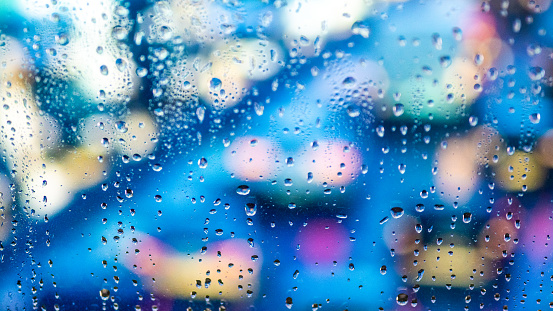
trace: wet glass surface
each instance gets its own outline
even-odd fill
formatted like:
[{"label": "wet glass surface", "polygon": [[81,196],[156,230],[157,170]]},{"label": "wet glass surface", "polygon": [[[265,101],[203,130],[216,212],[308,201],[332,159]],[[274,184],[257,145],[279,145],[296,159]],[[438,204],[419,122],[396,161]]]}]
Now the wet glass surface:
[{"label": "wet glass surface", "polygon": [[443,1],[328,0],[214,1],[207,0],[135,1],[0,0],[0,202],[0,308],[10,310],[532,310],[553,308],[553,268],[549,243],[553,230],[553,184],[549,176],[553,163],[553,52],[551,0]]}]

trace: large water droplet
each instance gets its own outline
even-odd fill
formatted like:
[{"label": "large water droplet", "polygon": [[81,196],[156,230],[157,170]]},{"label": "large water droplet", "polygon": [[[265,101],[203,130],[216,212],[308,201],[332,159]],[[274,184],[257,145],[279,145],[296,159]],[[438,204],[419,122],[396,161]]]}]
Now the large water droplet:
[{"label": "large water droplet", "polygon": [[392,208],[391,209],[391,214],[393,218],[397,219],[403,216],[404,212],[403,208],[399,207],[394,207]]},{"label": "large water droplet", "polygon": [[[198,166],[203,169],[207,167],[208,163],[207,159],[203,157],[202,158],[198,160]],[[249,192],[249,187],[248,190]]]},{"label": "large water droplet", "polygon": [[358,106],[354,105],[349,105],[346,110],[348,115],[353,118],[356,117],[358,117],[360,114],[360,110]]},{"label": "large water droplet", "polygon": [[541,67],[537,66],[535,67],[530,67],[529,70],[528,74],[531,79],[535,81],[537,80],[541,80],[545,75],[545,70]]},{"label": "large water droplet", "polygon": [[396,298],[396,302],[401,306],[403,306],[407,304],[408,300],[408,295],[404,293],[400,293]]},{"label": "large water droplet", "polygon": [[454,39],[458,41],[462,40],[462,34],[463,36],[462,30],[458,27],[454,27],[452,30],[453,35]]},{"label": "large water droplet", "polygon": [[398,103],[394,105],[393,110],[394,115],[397,117],[401,116],[404,112],[404,105],[400,103]]},{"label": "large water droplet", "polygon": [[107,289],[103,289],[99,291],[100,295],[100,296],[102,300],[108,300],[110,296],[110,291]]},{"label": "large water droplet", "polygon": [[240,195],[248,195],[250,192],[250,188],[246,185],[241,185],[237,187],[236,192]]},{"label": "large water droplet", "polygon": [[116,61],[116,66],[117,68],[120,72],[124,72],[127,68],[127,62],[124,60],[120,58],[119,57]]},{"label": "large water droplet", "polygon": [[128,132],[128,128],[126,124],[126,122],[122,121],[117,121],[116,123],[116,127],[119,132],[124,133]]},{"label": "large water droplet", "polygon": [[109,72],[108,69],[109,68],[105,65],[103,65],[100,67],[100,71],[102,75],[107,76]]},{"label": "large water droplet", "polygon": [[245,211],[247,216],[254,216],[256,214],[257,210],[257,205],[254,203],[246,203],[245,206]]},{"label": "large water droplet", "polygon": [[354,87],[356,83],[356,79],[352,77],[347,77],[342,81],[342,85],[345,87],[350,88]]},{"label": "large water droplet", "polygon": [[452,62],[450,56],[445,55],[447,56],[444,56],[440,57],[440,64],[442,68],[446,68],[450,66]]},{"label": "large water droplet", "polygon": [[285,304],[288,309],[291,309],[293,305],[293,301],[291,297],[287,297],[285,301]]},{"label": "large water droplet", "polygon": [[216,78],[212,78],[210,81],[209,86],[211,92],[218,93],[221,89],[222,85],[222,81],[220,79]]}]

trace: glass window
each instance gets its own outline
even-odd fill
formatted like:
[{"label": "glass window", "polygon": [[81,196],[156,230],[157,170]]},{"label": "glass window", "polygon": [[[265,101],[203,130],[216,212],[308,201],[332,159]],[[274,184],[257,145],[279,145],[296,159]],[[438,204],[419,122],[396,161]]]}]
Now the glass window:
[{"label": "glass window", "polygon": [[553,52],[551,0],[476,1],[472,0],[337,0],[132,0],[24,0],[0,2],[0,306],[9,310],[423,310],[533,310],[553,307],[553,253],[549,244],[553,229],[553,182],[548,178],[553,164]]}]

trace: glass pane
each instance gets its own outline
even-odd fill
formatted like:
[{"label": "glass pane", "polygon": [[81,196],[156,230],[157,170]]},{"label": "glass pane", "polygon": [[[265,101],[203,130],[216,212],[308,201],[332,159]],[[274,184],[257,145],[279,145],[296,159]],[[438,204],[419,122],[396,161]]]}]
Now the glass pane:
[{"label": "glass pane", "polygon": [[507,310],[553,308],[553,276],[549,243],[553,230],[553,184],[549,176],[553,163],[552,0],[472,1],[300,0],[224,1],[202,0],[134,1],[0,0],[0,204],[0,305],[9,310]]}]

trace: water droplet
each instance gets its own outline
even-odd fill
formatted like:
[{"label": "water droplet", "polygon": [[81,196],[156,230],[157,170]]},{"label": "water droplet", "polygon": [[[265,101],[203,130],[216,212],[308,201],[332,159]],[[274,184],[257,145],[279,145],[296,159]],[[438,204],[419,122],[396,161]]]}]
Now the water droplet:
[{"label": "water droplet", "polygon": [[316,140],[312,142],[311,145],[311,146],[313,150],[317,150],[319,147],[318,140],[317,142]]},{"label": "water droplet", "polygon": [[469,124],[474,127],[475,126],[478,124],[478,117],[474,116],[470,116],[469,119]]},{"label": "water droplet", "polygon": [[148,70],[146,68],[142,67],[138,67],[136,70],[136,72],[137,76],[143,78],[141,77],[145,77],[148,73]]},{"label": "water droplet", "polygon": [[535,81],[540,80],[545,76],[545,71],[542,67],[536,66],[534,67],[530,67],[529,70],[528,74],[531,79]]},{"label": "water droplet", "polygon": [[110,295],[110,291],[107,289],[104,289],[100,290],[100,296],[103,301],[104,299],[104,301],[109,299]]},{"label": "water droplet", "polygon": [[441,50],[442,48],[442,39],[438,33],[434,33],[432,36],[432,43],[434,47],[438,50]]},{"label": "water droplet", "polygon": [[116,123],[116,127],[118,131],[122,133],[126,133],[128,132],[128,128],[126,124],[126,122],[122,121],[117,121]]},{"label": "water droplet", "polygon": [[484,61],[484,56],[481,54],[476,54],[474,58],[474,64],[478,66],[482,65],[482,64]]},{"label": "water droplet", "polygon": [[245,211],[247,216],[255,216],[255,215],[257,211],[257,205],[254,203],[246,203],[245,206]]},{"label": "water droplet", "polygon": [[108,71],[108,67],[106,65],[102,65],[100,68],[100,71],[102,75],[107,76],[109,72]]},{"label": "water droplet", "polygon": [[248,195],[250,192],[250,188],[246,185],[241,185],[237,187],[236,192],[240,195]]},{"label": "water droplet", "polygon": [[354,87],[356,83],[356,79],[352,77],[347,77],[342,81],[342,85],[345,87],[350,88]]},{"label": "water droplet", "polygon": [[406,165],[404,164],[399,164],[398,167],[398,171],[401,173],[399,174],[404,174],[406,170]]},{"label": "water droplet", "polygon": [[487,76],[490,81],[492,81],[496,80],[499,74],[499,71],[494,67],[493,67],[488,70]]},{"label": "water droplet", "polygon": [[69,42],[69,36],[68,38],[67,34],[60,34],[55,36],[55,42],[60,45],[64,46],[68,44]]},{"label": "water droplet", "polygon": [[368,38],[370,34],[370,28],[364,23],[360,21],[356,21],[352,26],[352,33],[356,35],[360,35],[364,38]]},{"label": "water droplet", "polygon": [[293,305],[293,302],[291,297],[287,297],[285,301],[285,304],[288,309],[291,309]]},{"label": "water droplet", "polygon": [[396,298],[396,302],[401,306],[403,306],[407,304],[408,300],[408,295],[404,293],[400,293]]},{"label": "water droplet", "polygon": [[387,268],[384,264],[382,267],[381,265],[380,272],[382,275],[385,275],[387,271]]},{"label": "water droplet", "polygon": [[120,58],[119,57],[116,61],[116,65],[117,69],[121,72],[123,72],[127,69],[127,65],[128,66],[126,61]]},{"label": "water droplet", "polygon": [[288,166],[290,167],[294,165],[294,161],[293,157],[288,157],[286,160],[287,167]]},{"label": "water droplet", "polygon": [[515,151],[516,148],[513,146],[508,146],[507,149],[507,154],[510,156],[514,155]]},{"label": "water droplet", "polygon": [[391,209],[391,214],[393,218],[397,219],[403,216],[404,212],[403,208],[399,207],[394,207],[392,208]]},{"label": "water droplet", "polygon": [[465,212],[463,215],[463,222],[465,223],[469,223],[472,219],[472,214],[468,212]]},{"label": "water droplet", "polygon": [[416,280],[417,282],[421,281],[425,271],[424,269],[420,269],[417,273],[417,277]]},{"label": "water droplet", "polygon": [[123,40],[127,37],[128,33],[128,31],[125,27],[119,26],[114,26],[112,30],[112,37],[117,40]]},{"label": "water droplet", "polygon": [[398,103],[394,105],[393,110],[393,114],[397,117],[401,116],[404,112],[404,105],[400,103]]},{"label": "water droplet", "polygon": [[353,118],[356,117],[358,117],[360,114],[360,110],[358,106],[354,105],[349,105],[346,110],[348,115]]},{"label": "water droplet", "polygon": [[520,19],[518,18],[517,18],[513,21],[512,30],[513,28],[513,32],[517,33],[521,30],[521,26],[522,24]]},{"label": "water droplet", "polygon": [[220,79],[216,78],[212,78],[210,81],[209,86],[210,91],[214,93],[218,93],[221,89],[222,85],[222,81]]},{"label": "water droplet", "polygon": [[454,27],[452,30],[453,35],[454,39],[458,41],[462,40],[462,30],[458,27]]},{"label": "water droplet", "polygon": [[[208,163],[207,158],[206,160],[203,156],[202,158],[198,160],[198,166],[203,169],[207,167]],[[249,193],[249,189],[248,187],[248,191]]]},{"label": "water droplet", "polygon": [[385,129],[383,125],[379,125],[376,129],[376,132],[379,137],[383,137],[385,132]]}]

